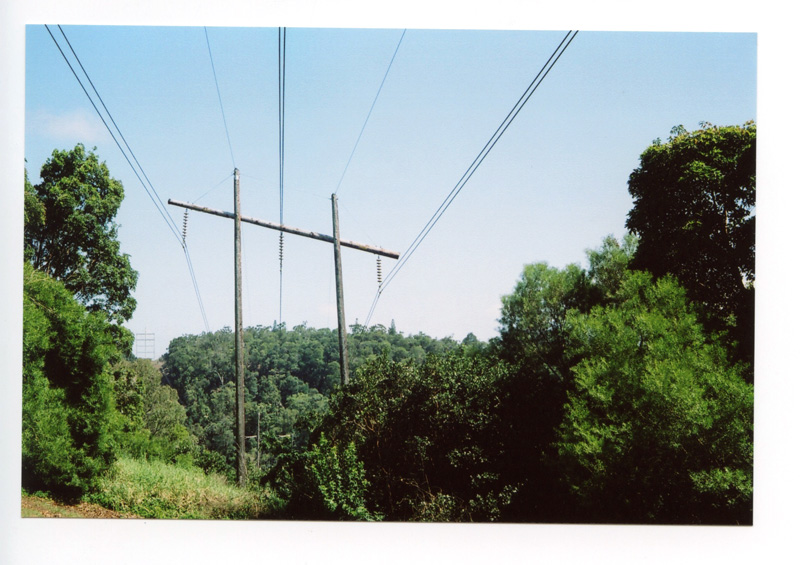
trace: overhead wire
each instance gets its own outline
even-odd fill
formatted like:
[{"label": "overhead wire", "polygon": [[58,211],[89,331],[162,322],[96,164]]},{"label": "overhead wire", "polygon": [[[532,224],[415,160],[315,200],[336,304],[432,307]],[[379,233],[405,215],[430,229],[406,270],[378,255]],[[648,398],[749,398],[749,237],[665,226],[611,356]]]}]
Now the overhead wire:
[{"label": "overhead wire", "polygon": [[220,186],[226,181],[230,179],[233,175],[233,171],[215,185],[209,189],[196,199],[191,202],[196,203],[215,190]]},{"label": "overhead wire", "polygon": [[355,143],[336,188],[334,192],[337,195],[349,166],[352,160],[374,108],[383,88],[404,37],[407,30],[405,28],[401,35],[387,68],[377,92]]},{"label": "overhead wire", "polygon": [[[160,214],[178,240],[182,240],[177,225],[168,213],[161,200],[129,146],[91,80],[60,25],[57,25],[75,58],[89,82],[97,97],[120,136],[131,155],[130,159],[123,148],[113,131],[91,96],[50,29],[48,25],[44,25],[65,61],[109,133]],[[131,162],[132,157],[141,170],[141,174]],[[143,175],[147,180],[147,184],[141,179]]]},{"label": "overhead wire", "polygon": [[[278,28],[278,100],[279,162],[279,217],[280,225],[284,226],[284,174],[285,152],[285,84],[286,64],[285,60],[286,50],[286,28]],[[282,323],[283,268],[284,248],[284,233],[282,230],[279,235],[279,323]]]},{"label": "overhead wire", "polygon": [[279,126],[279,188],[280,210],[280,223],[283,224],[284,184],[285,141],[285,70],[286,28],[279,28],[278,35],[278,66]]},{"label": "overhead wire", "polygon": [[236,165],[229,132],[218,80],[215,67],[210,42],[208,34],[207,27],[204,27],[205,36],[215,84],[224,125],[228,145],[234,170]]},{"label": "overhead wire", "polygon": [[381,295],[398,273],[402,269],[461,191],[488,155],[533,94],[555,65],[576,36],[578,31],[570,30],[564,37],[510,111],[450,192],[397,262],[384,279],[374,298],[365,322],[368,326]]},{"label": "overhead wire", "polygon": [[[99,101],[117,132],[117,135],[113,131],[92,97],[48,25],[44,25],[54,43],[109,133],[115,143],[164,221],[183,249],[206,331],[210,331],[208,322],[187,245],[180,229],[167,211],[156,190],[134,153],[107,107],[61,26],[57,25],[69,48]],[[130,154],[130,158],[117,138],[118,134]],[[134,166],[134,161],[139,170]],[[142,178],[146,179],[147,184]]]}]

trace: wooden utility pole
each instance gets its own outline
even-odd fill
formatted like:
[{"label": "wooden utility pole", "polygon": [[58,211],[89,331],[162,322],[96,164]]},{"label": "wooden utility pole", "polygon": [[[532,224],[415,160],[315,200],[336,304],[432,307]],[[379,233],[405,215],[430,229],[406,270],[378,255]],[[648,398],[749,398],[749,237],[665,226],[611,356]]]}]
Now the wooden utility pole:
[{"label": "wooden utility pole", "polygon": [[333,236],[327,235],[243,216],[240,210],[239,185],[239,170],[234,169],[234,213],[227,212],[169,199],[168,204],[234,220],[235,290],[235,338],[236,418],[237,468],[237,484],[244,486],[246,479],[244,414],[244,355],[241,300],[241,222],[249,223],[270,229],[323,241],[333,244],[336,273],[338,324],[339,330],[340,369],[342,385],[348,384],[349,378],[346,324],[344,312],[344,304],[343,281],[341,263],[341,246],[347,247],[370,253],[395,259],[399,259],[399,253],[377,247],[340,239],[339,234],[337,195],[332,194]]},{"label": "wooden utility pole", "polygon": [[347,346],[347,334],[344,307],[344,298],[341,256],[341,250],[339,232],[338,209],[338,203],[336,193],[331,195],[332,208],[333,236],[336,290],[337,302],[338,330],[340,361],[340,373],[342,386],[348,384],[349,380],[349,358]]},{"label": "wooden utility pole", "polygon": [[235,408],[236,412],[236,427],[237,461],[236,478],[238,486],[244,487],[246,483],[245,438],[244,393],[244,357],[242,307],[242,272],[241,249],[241,222],[239,176],[239,170],[234,168],[234,244],[235,266],[235,361],[236,396]]}]

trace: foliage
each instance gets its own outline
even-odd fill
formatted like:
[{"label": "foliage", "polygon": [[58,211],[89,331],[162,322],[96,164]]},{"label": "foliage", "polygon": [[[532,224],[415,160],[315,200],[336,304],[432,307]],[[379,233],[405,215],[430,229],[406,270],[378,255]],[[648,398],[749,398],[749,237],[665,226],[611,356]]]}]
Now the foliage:
[{"label": "foliage", "polygon": [[330,443],[323,433],[317,442],[308,452],[308,470],[311,475],[312,484],[316,486],[326,511],[334,515],[339,514],[358,519],[369,519],[370,516],[365,507],[364,496],[369,483],[364,477],[364,464],[357,459],[355,446],[352,442],[339,452],[338,448]]},{"label": "foliage", "polygon": [[196,441],[186,427],[186,410],[179,402],[177,392],[172,388],[161,384],[161,373],[149,359],[139,359],[133,361],[121,360],[111,367],[114,380],[114,395],[119,421],[117,428],[117,442],[122,450],[135,457],[155,457],[168,461],[191,461]]},{"label": "foliage", "polygon": [[589,263],[588,276],[596,290],[594,303],[607,303],[613,299],[621,284],[624,277],[628,274],[630,265],[638,247],[639,238],[628,232],[620,242],[611,236],[605,238],[600,248],[587,250],[587,256]]},{"label": "foliage", "polygon": [[587,273],[577,265],[572,264],[561,270],[548,266],[545,262],[526,266],[513,294],[503,297],[500,333],[504,355],[509,361],[521,364],[524,368],[535,372],[543,371],[550,380],[565,381],[569,374],[569,364],[565,358],[566,340],[564,325],[567,311],[573,308],[587,310],[595,298]]},{"label": "foliage", "polygon": [[341,448],[329,441],[325,434],[321,433],[316,441],[304,452],[285,450],[278,456],[277,464],[265,477],[265,481],[270,484],[274,496],[282,499],[279,512],[274,516],[279,518],[313,520],[355,520],[370,521],[382,519],[380,515],[369,512],[366,507],[365,498],[369,483],[365,476],[364,464],[358,459],[355,444],[351,442]]},{"label": "foliage", "polygon": [[503,365],[457,350],[445,355],[429,355],[421,366],[409,360],[397,362],[384,357],[373,361],[359,369],[348,387],[340,390],[332,399],[332,413],[326,428],[334,445],[345,447],[354,444],[371,487],[366,496],[367,507],[390,520],[465,520],[484,521],[498,519],[503,504],[507,503],[512,489],[503,487],[492,467],[498,444],[496,414],[492,411],[496,403],[495,384],[502,374]]},{"label": "foliage", "polygon": [[[247,328],[244,333],[246,351],[245,392],[246,436],[262,436],[261,446],[249,441],[248,454],[251,462],[261,462],[261,468],[253,470],[256,477],[276,462],[277,452],[271,447],[288,442],[290,450],[301,452],[309,446],[312,430],[316,429],[329,409],[327,397],[340,383],[338,360],[338,338],[335,330],[307,328],[304,324],[287,331],[281,324],[270,327]],[[183,336],[172,341],[164,360],[164,382],[176,390],[180,403],[186,408],[187,426],[192,434],[198,438],[201,450],[196,460],[206,468],[228,473],[234,464],[235,446],[233,411],[234,396],[233,371],[233,333],[226,328],[217,332]],[[428,352],[443,352],[458,346],[452,339],[436,340],[422,334],[405,336],[394,328],[375,326],[369,329],[355,325],[349,340],[352,370],[384,354],[398,360],[409,359],[420,363]],[[478,351],[481,345],[473,339],[470,350]]]},{"label": "foliage", "polygon": [[511,369],[498,385],[501,436],[505,446],[494,467],[504,483],[517,489],[502,519],[543,522],[745,523],[752,519],[752,391],[742,379],[743,367],[728,362],[726,349],[718,337],[701,326],[681,287],[671,278],[651,282],[650,275],[628,269],[637,250],[638,239],[631,234],[619,242],[609,236],[599,249],[588,251],[589,269],[585,272],[573,264],[559,271],[544,264],[527,266],[513,294],[504,298],[499,339],[493,344],[499,355],[511,364]]},{"label": "foliage", "polygon": [[[559,270],[542,263],[527,266],[512,294],[503,298],[500,337],[487,346],[470,335],[459,345],[450,340],[422,343],[393,329],[353,327],[362,355],[348,387],[334,387],[330,400],[308,384],[320,380],[336,351],[335,335],[329,330],[258,328],[248,330],[247,433],[260,421],[260,453],[249,455],[263,463],[253,476],[269,489],[274,516],[294,519],[456,521],[697,523],[748,523],[752,518],[752,389],[742,378],[743,366],[729,363],[725,343],[703,326],[676,280],[629,270],[639,239],[631,233],[620,242],[609,236],[598,249],[587,251],[588,270],[573,264]],[[227,372],[232,354],[229,331],[174,340],[165,364],[165,378],[178,386],[179,395],[193,400],[195,413],[207,415],[208,423],[195,428],[205,433],[206,453],[232,453],[232,384]],[[215,444],[210,438],[228,438]]]},{"label": "foliage", "polygon": [[95,477],[109,466],[114,459],[112,435],[115,418],[112,380],[106,365],[117,353],[106,330],[107,324],[101,315],[89,312],[75,300],[63,284],[25,264],[24,269],[23,327],[23,427],[22,446],[23,486],[35,490],[44,489],[63,496],[77,496],[91,487]]},{"label": "foliage", "polygon": [[631,272],[624,279],[612,305],[595,307],[588,316],[573,312],[568,318],[574,351],[583,359],[574,366],[575,383],[559,433],[558,449],[565,480],[579,502],[582,518],[607,522],[660,523],[750,523],[752,519],[752,387],[743,382],[742,367],[729,365],[725,350],[714,337],[706,335],[686,299],[683,289],[672,279],[664,278],[653,282],[647,273]]},{"label": "foliage", "polygon": [[738,342],[737,357],[752,364],[754,328],[756,124],[749,122],[739,127],[718,127],[704,122],[699,130],[689,133],[681,126],[674,128],[667,143],[656,141],[641,154],[639,167],[629,176],[629,190],[634,200],[634,206],[628,215],[627,228],[641,239],[632,267],[650,272],[658,278],[670,272],[685,287],[690,299],[704,306],[704,321],[707,328],[716,332],[733,326],[732,338]]},{"label": "foliage", "polygon": [[116,324],[109,330],[116,332],[119,343],[131,348],[132,336],[120,325],[132,316],[136,303],[132,295],[139,274],[131,267],[128,255],[121,253],[117,235],[118,227],[113,221],[124,196],[122,184],[111,177],[105,163],[101,163],[95,153],[78,144],[74,149],[67,151],[55,150],[41,169],[42,182],[34,186],[25,178],[25,258],[37,269],[62,282],[90,312],[102,312],[108,321]]},{"label": "foliage", "polygon": [[198,468],[171,464],[156,460],[141,460],[123,456],[118,459],[111,472],[106,474],[99,482],[97,491],[86,497],[89,501],[122,513],[134,514],[144,518],[165,519],[251,519],[266,517],[268,498],[266,494],[235,487],[222,476],[205,473]]},{"label": "foliage", "polygon": [[613,284],[613,266],[625,260],[619,257],[617,242],[610,237],[602,250],[591,252],[592,262],[598,266],[592,277],[575,263],[559,269],[540,263],[526,266],[512,294],[502,298],[500,337],[494,344],[498,355],[510,364],[510,369],[499,386],[499,418],[505,425],[503,436],[507,456],[498,460],[497,465],[506,482],[518,491],[506,512],[508,518],[523,521],[562,521],[566,519],[555,451],[556,430],[563,417],[567,394],[573,387],[571,369],[574,359],[568,352],[569,334],[566,322],[568,313],[573,310],[586,312],[602,299],[603,284]]}]

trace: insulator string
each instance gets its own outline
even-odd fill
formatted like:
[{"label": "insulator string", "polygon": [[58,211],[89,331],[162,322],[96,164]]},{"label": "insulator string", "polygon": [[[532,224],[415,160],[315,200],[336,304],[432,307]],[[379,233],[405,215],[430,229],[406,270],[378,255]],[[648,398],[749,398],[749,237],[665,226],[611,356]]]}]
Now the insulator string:
[{"label": "insulator string", "polygon": [[183,220],[182,235],[183,243],[185,246],[186,240],[187,231],[188,219],[188,209],[185,209],[184,214]]}]

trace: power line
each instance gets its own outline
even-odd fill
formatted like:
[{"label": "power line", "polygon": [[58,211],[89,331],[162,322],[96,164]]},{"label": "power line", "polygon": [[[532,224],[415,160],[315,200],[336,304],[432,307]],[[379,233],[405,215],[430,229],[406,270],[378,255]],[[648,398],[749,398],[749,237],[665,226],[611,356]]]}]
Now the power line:
[{"label": "power line", "polygon": [[[131,156],[126,153],[119,141],[73,66],[56,39],[49,27],[44,25],[59,51],[109,133],[122,154],[151,200],[171,231],[181,245],[185,256],[206,330],[210,331],[196,278],[186,243],[173,219],[166,211],[155,188],[150,181],[141,165],[123,135],[87,72],[60,25],[57,26],[98,99],[106,112],[109,119],[113,124]],[[139,168],[139,172],[134,166],[131,157]],[[147,185],[142,179],[142,175],[147,181]]]},{"label": "power line", "polygon": [[353,148],[346,164],[344,170],[335,190],[334,193],[337,195],[348,168],[357,148],[366,126],[369,120],[385,82],[407,30],[404,29],[398,42],[375,97]]},{"label": "power line", "polygon": [[[286,63],[285,59],[286,53],[286,28],[278,28],[278,89],[279,151],[279,224],[284,225],[284,175],[285,153],[285,87]],[[282,231],[279,236],[279,323],[282,323],[283,266],[284,248],[284,234]]]},{"label": "power line", "polygon": [[191,202],[196,203],[216,189],[233,176],[232,172],[229,174],[215,185],[202,194],[202,195],[193,201]]},{"label": "power line", "polygon": [[465,172],[404,253],[386,277],[381,288],[377,291],[365,323],[368,325],[383,290],[385,290],[400,270],[407,262],[427,236],[493,148],[550,71],[578,33],[578,31],[569,31],[564,37],[543,66],[501,123]]},{"label": "power line", "polygon": [[211,48],[207,30],[208,29],[204,25],[204,29],[208,51],[217,92],[223,120],[227,140],[234,169],[236,168],[236,165],[233,152],[229,131],[225,114],[216,72]]},{"label": "power line", "polygon": [[285,140],[285,81],[286,65],[285,60],[286,38],[286,28],[279,28],[278,33],[278,66],[279,126],[279,188],[280,210],[280,223],[283,224],[284,187]]},{"label": "power line", "polygon": [[[181,237],[177,226],[169,215],[162,209],[163,203],[160,207],[160,199],[154,189],[152,193],[133,164],[100,110],[94,101],[66,55],[48,26],[44,25],[68,66],[95,110],[109,133],[153,203],[177,239],[181,242]],[[79,60],[73,49],[73,53],[88,79],[88,75]],[[104,103],[103,105],[113,123],[113,120]],[[95,91],[102,104],[102,100],[96,90]],[[66,38],[62,29],[61,30],[62,34]]]},{"label": "power line", "polygon": [[[174,234],[178,228],[171,216],[166,210],[161,199],[152,183],[142,167],[114,119],[83,65],[80,59],[71,44],[62,27],[57,25],[60,31],[82,71],[92,88],[94,92],[112,123],[117,131],[125,146],[147,182],[155,198],[151,197],[154,203],[161,214],[165,219],[173,232]],[[116,139],[104,119],[103,121],[116,143]],[[103,118],[96,106],[95,109],[103,120]],[[125,153],[120,146],[120,149],[125,157]],[[129,160],[129,165],[136,171]],[[147,191],[147,186],[144,187],[150,196],[150,191]],[[84,92],[89,96],[85,88]],[[74,69],[72,74],[75,74]],[[88,98],[92,101],[91,97]],[[140,177],[140,182],[142,182]]]},{"label": "power line", "polygon": [[201,297],[201,295],[191,260],[187,245],[184,245],[183,248],[188,267],[198,302],[201,314],[207,333],[210,333],[210,328],[204,307]]},{"label": "power line", "polygon": [[389,274],[384,282],[384,288],[389,284],[399,270],[403,267],[432,229],[484,160],[541,83],[577,34],[570,31],[567,34],[520,98],[468,168],[422,230],[415,239]]}]

